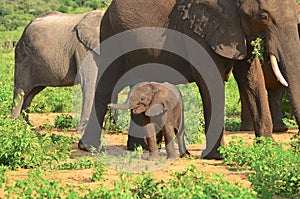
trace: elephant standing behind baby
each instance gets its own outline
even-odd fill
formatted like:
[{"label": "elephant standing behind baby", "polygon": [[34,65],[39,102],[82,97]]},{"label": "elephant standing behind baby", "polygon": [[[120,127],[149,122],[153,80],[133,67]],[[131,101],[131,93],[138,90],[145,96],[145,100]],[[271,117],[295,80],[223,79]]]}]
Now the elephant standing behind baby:
[{"label": "elephant standing behind baby", "polygon": [[[270,61],[265,54],[263,62],[257,60],[253,60],[251,64],[256,68],[263,68],[264,80],[260,81],[265,81],[265,85],[268,92],[268,101],[272,118],[273,128],[273,132],[284,132],[288,130],[288,127],[284,124],[283,120],[282,105],[282,99],[284,94],[287,89],[281,84],[277,80],[271,68]],[[240,130],[245,131],[254,130],[253,123],[250,111],[244,94],[240,90],[241,108],[241,125]],[[300,35],[300,5],[298,5],[298,13],[297,17],[298,21],[298,35]],[[234,72],[235,78],[243,78],[239,72]],[[241,64],[245,64],[249,65],[246,61]],[[242,65],[236,67],[244,67],[246,66]],[[239,85],[242,86],[244,85]]]},{"label": "elephant standing behind baby", "polygon": [[[98,70],[96,65],[94,56],[98,54],[95,49],[99,45],[100,33],[100,24],[103,15],[103,11],[92,11],[92,12],[81,14],[65,14],[58,12],[50,12],[42,14],[32,21],[25,29],[20,40],[18,42],[15,51],[14,93],[14,106],[12,112],[12,118],[17,118],[23,110],[27,111],[35,95],[48,86],[56,87],[69,86],[80,83],[83,95],[81,118],[78,130],[82,131],[86,124],[90,114],[94,97],[94,91]],[[25,118],[29,124],[28,115]]]},{"label": "elephant standing behind baby", "polygon": [[[178,141],[180,156],[188,155],[189,153],[186,148],[184,138],[184,129],[183,106],[182,97],[180,91],[175,85],[165,82],[166,83],[148,82],[142,82],[135,85],[129,92],[127,101],[123,104],[120,105],[116,104],[109,104],[108,107],[122,110],[131,109],[131,116],[132,120],[135,124],[131,123],[131,127],[129,130],[129,134],[135,133],[134,137],[146,138],[146,142],[148,145],[150,153],[150,159],[154,159],[158,157],[158,148],[156,138],[156,132],[160,132],[165,139],[165,142],[167,154],[167,158],[176,158],[177,156],[174,146],[174,131]],[[132,127],[135,125],[142,127],[142,129]]]},{"label": "elephant standing behind baby", "polygon": [[[294,40],[298,40],[296,2],[291,0],[282,1],[278,0],[231,0],[227,1],[215,0],[196,1],[192,0],[141,0],[137,1],[127,0],[113,0],[103,17],[100,30],[102,44],[110,44],[109,42],[116,44],[115,51],[122,52],[122,56],[114,59],[107,69],[99,72],[99,84],[96,89],[95,100],[95,114],[92,115],[80,141],[85,146],[79,145],[80,149],[87,150],[93,147],[98,148],[101,143],[101,127],[103,123],[107,105],[110,101],[114,88],[118,81],[125,73],[142,64],[157,63],[167,65],[180,72],[189,72],[193,75],[191,80],[196,82],[203,100],[206,138],[206,148],[200,156],[209,159],[220,159],[218,148],[223,142],[224,98],[223,91],[219,92],[209,86],[218,84],[219,89],[224,89],[224,84],[218,83],[221,78],[225,80],[231,68],[233,62],[248,59],[249,52],[246,45],[247,41],[253,36],[264,35],[266,44],[266,52],[272,59],[272,64],[278,72],[281,82],[285,81],[289,84],[288,91],[297,122],[300,125],[300,97],[299,78],[294,75],[300,72],[300,44]],[[272,137],[272,123],[269,108],[259,103],[248,104],[252,113],[255,117],[255,136]],[[254,78],[264,74],[259,69],[253,74],[249,67],[244,69],[246,76],[245,91],[250,89],[259,94],[252,99],[256,101],[265,95],[265,90],[264,82],[259,82]],[[192,66],[195,62],[201,64],[206,57],[213,61],[219,73],[214,75],[205,74],[205,70],[199,72]],[[173,63],[174,58],[182,56],[174,55],[175,50],[181,50],[180,53],[186,55],[187,63]],[[112,52],[111,45],[101,45],[101,54],[104,55]],[[204,53],[192,49],[188,42],[192,40],[203,49]],[[118,36],[128,33],[132,35],[123,39]],[[218,115],[214,117],[214,108],[218,109]],[[207,71],[213,67],[205,64]],[[152,35],[149,30],[157,30]],[[251,98],[253,93],[246,93]],[[267,103],[267,99],[263,98],[263,102]],[[180,32],[182,37],[177,37]],[[214,95],[219,93],[223,96]],[[211,127],[215,127],[214,131]]]}]

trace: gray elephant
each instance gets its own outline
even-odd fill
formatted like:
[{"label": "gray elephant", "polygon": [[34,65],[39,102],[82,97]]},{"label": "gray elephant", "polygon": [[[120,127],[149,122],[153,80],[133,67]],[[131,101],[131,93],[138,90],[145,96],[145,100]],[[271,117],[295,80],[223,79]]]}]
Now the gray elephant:
[{"label": "gray elephant", "polygon": [[[256,65],[256,68],[262,67],[264,75],[264,79],[265,83],[267,89],[268,95],[268,101],[272,118],[273,128],[273,132],[284,132],[288,130],[288,127],[284,124],[283,119],[282,106],[282,99],[284,94],[286,90],[285,86],[279,83],[273,73],[270,63],[270,61],[266,55],[262,64],[258,61],[254,60],[252,64]],[[249,108],[247,104],[247,100],[243,94],[244,91],[240,92],[241,106],[241,125],[240,130],[245,131],[254,130],[253,123],[251,115]],[[300,8],[298,5],[298,13],[297,17],[298,25],[297,23],[298,29],[298,33],[300,36]],[[238,72],[233,75],[237,78],[242,74]],[[240,67],[245,67],[243,66],[237,66]]]},{"label": "gray elephant", "polygon": [[[110,65],[99,74],[99,83],[96,89],[95,100],[95,112],[91,116],[80,142],[79,149],[86,150],[92,147],[98,147],[100,143],[101,127],[114,87],[122,76],[133,68],[146,63],[158,63],[169,66],[183,74],[187,74],[191,81],[195,81],[202,96],[204,111],[206,139],[206,149],[202,152],[201,157],[209,159],[221,159],[218,147],[223,144],[224,120],[224,96],[223,92],[218,93],[213,86],[218,84],[217,88],[224,88],[224,84],[214,81],[219,78],[225,81],[235,61],[247,60],[252,55],[247,46],[247,41],[253,36],[263,35],[266,43],[266,53],[270,55],[273,68],[277,79],[284,84],[288,83],[288,91],[297,122],[300,125],[300,80],[295,74],[300,74],[300,46],[298,41],[296,1],[292,0],[283,1],[279,0],[236,0],[224,1],[208,0],[204,1],[194,0],[163,0],[159,1],[149,0],[134,1],[130,0],[113,0],[103,17],[100,30],[101,50],[100,56],[122,50],[124,53],[110,62],[104,62]],[[250,90],[258,94],[253,100],[263,100],[265,103],[255,103],[249,104],[255,123],[255,136],[272,137],[272,124],[270,111],[267,105],[267,99],[262,97],[265,93],[265,86],[259,86],[264,82],[258,82],[256,77],[264,74],[260,69],[253,70],[249,67],[241,69],[246,82],[244,90]],[[204,73],[213,69],[212,64],[205,64],[207,60],[212,60],[217,67],[217,75]],[[157,32],[153,34],[147,32],[143,34],[142,30],[154,30],[148,27],[156,27]],[[201,50],[190,49],[198,45],[189,45],[191,40],[196,41]],[[118,36],[131,33],[131,35],[123,39],[118,40]],[[201,67],[207,70],[195,70],[196,65],[203,63]],[[114,52],[108,44],[110,41],[115,45]],[[250,99],[253,93],[246,93]],[[181,33],[181,37],[177,37],[176,33]],[[130,48],[134,46],[139,49]]]},{"label": "gray elephant", "polygon": [[[27,111],[34,97],[47,86],[58,87],[69,86],[80,83],[83,95],[83,99],[80,123],[78,127],[78,131],[83,131],[90,114],[94,97],[94,91],[98,69],[93,58],[98,54],[96,47],[99,45],[100,33],[99,29],[103,14],[103,11],[93,11],[85,14],[65,14],[58,12],[50,12],[42,14],[30,22],[24,31],[16,46],[15,53],[14,95],[14,106],[12,112],[12,118],[17,118],[23,110]],[[30,123],[27,114],[24,118]]]},{"label": "gray elephant", "polygon": [[131,134],[136,130],[139,135],[135,135],[136,137],[145,138],[147,144],[150,152],[150,161],[159,157],[156,137],[156,133],[159,133],[158,139],[161,141],[163,136],[165,140],[167,158],[177,158],[174,145],[174,132],[178,142],[180,157],[190,155],[186,147],[184,139],[184,129],[183,106],[181,93],[175,85],[165,82],[166,83],[148,82],[141,82],[132,87],[128,95],[128,99],[125,103],[120,105],[116,104],[109,104],[108,107],[115,109],[119,109],[123,110],[130,109],[132,121],[142,129],[135,129],[132,123],[128,133]]}]

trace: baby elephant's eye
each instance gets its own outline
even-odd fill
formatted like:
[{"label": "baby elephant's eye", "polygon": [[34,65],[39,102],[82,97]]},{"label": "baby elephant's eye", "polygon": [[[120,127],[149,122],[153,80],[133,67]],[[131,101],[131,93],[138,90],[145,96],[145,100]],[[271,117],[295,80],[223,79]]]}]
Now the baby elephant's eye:
[{"label": "baby elephant's eye", "polygon": [[145,96],[141,96],[140,100],[143,101],[145,100]]}]

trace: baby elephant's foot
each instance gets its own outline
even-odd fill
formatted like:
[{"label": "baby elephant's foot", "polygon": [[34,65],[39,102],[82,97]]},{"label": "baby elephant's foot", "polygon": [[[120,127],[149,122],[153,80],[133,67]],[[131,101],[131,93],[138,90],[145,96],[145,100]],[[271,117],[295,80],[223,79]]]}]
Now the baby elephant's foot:
[{"label": "baby elephant's foot", "polygon": [[186,158],[191,156],[191,155],[187,149],[186,152],[180,155],[180,158]]},{"label": "baby elephant's foot", "polygon": [[159,159],[159,152],[157,151],[153,152],[150,152],[149,158],[148,159],[149,161],[153,161]]}]

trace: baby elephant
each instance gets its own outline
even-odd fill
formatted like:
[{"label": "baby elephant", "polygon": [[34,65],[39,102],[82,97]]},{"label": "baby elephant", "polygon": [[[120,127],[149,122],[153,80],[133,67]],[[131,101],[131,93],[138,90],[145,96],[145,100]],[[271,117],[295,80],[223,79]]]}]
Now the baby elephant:
[{"label": "baby elephant", "polygon": [[[149,82],[142,82],[135,85],[129,92],[127,101],[123,104],[120,105],[116,104],[108,104],[109,108],[125,110],[127,109],[131,109],[131,118],[135,125],[141,126],[145,133],[142,135],[145,139],[150,152],[149,161],[159,157],[156,133],[160,132],[160,135],[164,137],[167,155],[167,158],[177,158],[174,145],[174,132],[176,135],[180,153],[180,157],[189,155],[184,140],[184,129],[183,106],[181,93],[176,86],[166,82],[165,83]],[[131,127],[129,130],[129,134],[132,129]]]}]

